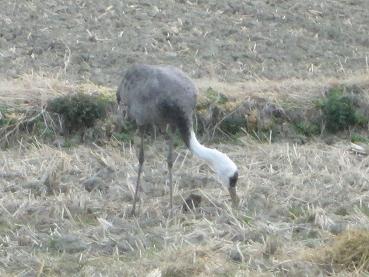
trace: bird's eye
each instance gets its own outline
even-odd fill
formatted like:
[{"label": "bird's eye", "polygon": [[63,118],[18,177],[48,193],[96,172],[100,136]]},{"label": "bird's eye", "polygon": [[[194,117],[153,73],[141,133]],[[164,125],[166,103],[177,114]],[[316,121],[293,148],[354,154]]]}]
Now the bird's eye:
[{"label": "bird's eye", "polygon": [[235,187],[238,179],[238,172],[236,171],[233,176],[229,178],[229,183],[230,187]]}]

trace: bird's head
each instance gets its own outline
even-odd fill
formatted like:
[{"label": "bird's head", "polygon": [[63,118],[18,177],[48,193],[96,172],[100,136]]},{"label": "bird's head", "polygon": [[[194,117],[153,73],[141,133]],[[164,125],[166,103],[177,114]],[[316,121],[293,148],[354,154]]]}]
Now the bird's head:
[{"label": "bird's head", "polygon": [[239,198],[237,195],[236,191],[236,187],[238,179],[238,169],[234,162],[226,155],[222,153],[222,157],[218,162],[214,168],[222,184],[226,186],[228,189],[234,206],[238,206],[239,202]]}]

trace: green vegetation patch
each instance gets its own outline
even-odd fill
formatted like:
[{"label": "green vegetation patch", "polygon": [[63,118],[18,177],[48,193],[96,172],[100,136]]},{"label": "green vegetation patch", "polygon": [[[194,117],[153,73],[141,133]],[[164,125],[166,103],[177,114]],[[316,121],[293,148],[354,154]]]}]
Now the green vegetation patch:
[{"label": "green vegetation patch", "polygon": [[351,136],[351,142],[355,143],[359,142],[369,144],[369,137],[367,136],[355,133],[354,132]]},{"label": "green vegetation patch", "polygon": [[207,90],[202,93],[202,97],[200,98],[196,107],[196,113],[195,128],[198,134],[205,134],[214,139],[214,135],[215,133],[219,139],[225,137],[229,140],[235,138],[242,132],[242,128],[247,128],[247,122],[244,112],[239,110],[241,103],[227,97],[227,96],[209,86]]},{"label": "green vegetation patch", "polygon": [[321,128],[317,123],[313,123],[308,121],[300,121],[302,122],[298,122],[294,125],[297,132],[302,134],[307,137],[311,137],[317,135],[319,135]]},{"label": "green vegetation patch", "polygon": [[229,134],[234,135],[238,134],[241,130],[242,128],[247,126],[247,123],[246,118],[236,114],[235,115],[226,117],[221,123],[220,126],[220,128],[224,131]]},{"label": "green vegetation patch", "polygon": [[12,115],[12,114],[8,107],[6,106],[0,106],[0,128],[6,127],[12,125],[16,123],[16,121]]},{"label": "green vegetation patch", "polygon": [[208,109],[212,106],[216,106],[223,105],[228,102],[228,98],[223,94],[215,90],[211,87],[208,87],[205,91],[201,93],[202,97],[199,98],[196,107],[197,111],[209,110]]},{"label": "green vegetation patch", "polygon": [[[364,127],[368,126],[367,97],[359,87],[353,86],[337,85],[328,90],[325,96],[316,100],[314,106],[309,106],[308,110],[285,104],[284,108],[263,98],[241,99],[233,99],[229,98],[219,91],[209,87],[202,93],[197,105],[194,126],[197,134],[202,135],[212,140],[226,140],[230,142],[237,140],[246,133],[262,142],[272,142],[280,137],[302,140],[322,134],[324,129],[331,133],[350,130],[351,141],[368,143],[369,139],[366,137]],[[113,136],[117,141],[128,142],[133,142],[136,126],[117,115],[115,110],[116,104],[114,93],[104,90],[94,95],[87,94],[82,87],[76,94],[59,97],[49,100],[46,111],[40,107],[29,107],[23,110],[18,110],[4,106],[0,106],[0,142],[6,145],[20,137],[42,139],[53,143],[60,133],[64,136],[62,145],[69,146],[68,140],[71,136],[79,135],[79,142],[92,141],[102,143],[109,141]],[[176,137],[175,145],[181,144],[181,140]],[[289,103],[289,98],[284,102]]]},{"label": "green vegetation patch", "polygon": [[327,130],[331,132],[335,132],[345,130],[352,126],[359,125],[357,126],[362,126],[368,123],[368,119],[358,108],[353,97],[345,93],[346,89],[344,86],[336,86],[329,90],[326,97],[318,101],[318,106],[322,112],[324,121],[325,121]]},{"label": "green vegetation patch", "polygon": [[119,132],[115,132],[113,135],[113,137],[120,141],[125,142],[134,142],[134,137],[136,129],[137,128],[135,122],[133,121],[124,120],[123,123]]},{"label": "green vegetation patch", "polygon": [[66,131],[70,133],[77,130],[85,128],[89,128],[94,126],[97,120],[105,118],[107,114],[107,110],[111,101],[105,97],[89,95],[82,93],[78,93],[71,96],[65,96],[59,97],[49,101],[48,105],[48,109],[52,112],[56,113],[62,116],[64,123],[64,127]]}]

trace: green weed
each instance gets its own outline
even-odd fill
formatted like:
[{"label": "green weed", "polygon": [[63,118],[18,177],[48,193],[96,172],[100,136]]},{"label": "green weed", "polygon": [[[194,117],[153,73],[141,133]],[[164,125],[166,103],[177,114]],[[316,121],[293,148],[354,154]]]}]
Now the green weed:
[{"label": "green weed", "polygon": [[355,142],[353,143],[360,142],[369,144],[369,138],[366,136],[361,135],[359,134],[353,133],[351,136],[351,142]]},{"label": "green weed", "polygon": [[131,121],[126,121],[124,122],[123,123],[122,130],[119,132],[115,132],[113,135],[114,138],[120,141],[125,142],[134,142],[134,137],[136,129],[136,125],[135,122]]},{"label": "green weed", "polygon": [[300,133],[306,136],[307,137],[311,137],[320,133],[320,126],[317,124],[305,121],[303,121],[295,124],[294,126],[298,133]]},{"label": "green weed", "polygon": [[317,103],[323,114],[323,117],[326,123],[327,130],[331,132],[335,132],[347,129],[352,126],[357,125],[362,125],[367,124],[368,120],[357,108],[354,103],[353,99],[345,94],[345,88],[342,86],[338,86],[330,89],[326,97],[322,99]]}]

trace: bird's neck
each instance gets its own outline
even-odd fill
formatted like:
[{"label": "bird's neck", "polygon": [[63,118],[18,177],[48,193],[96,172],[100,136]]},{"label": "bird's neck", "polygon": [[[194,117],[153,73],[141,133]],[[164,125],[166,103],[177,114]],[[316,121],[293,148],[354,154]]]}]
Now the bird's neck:
[{"label": "bird's neck", "polygon": [[208,164],[218,175],[222,175],[224,170],[235,170],[236,168],[235,164],[233,163],[227,155],[215,149],[208,148],[199,143],[194,132],[192,131],[191,130],[190,143],[190,147],[189,147],[192,153],[201,159],[205,160]]}]

